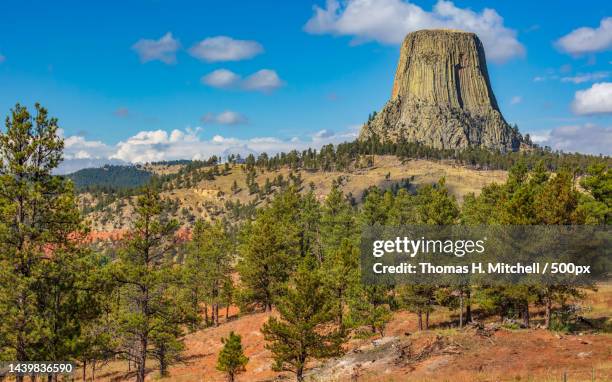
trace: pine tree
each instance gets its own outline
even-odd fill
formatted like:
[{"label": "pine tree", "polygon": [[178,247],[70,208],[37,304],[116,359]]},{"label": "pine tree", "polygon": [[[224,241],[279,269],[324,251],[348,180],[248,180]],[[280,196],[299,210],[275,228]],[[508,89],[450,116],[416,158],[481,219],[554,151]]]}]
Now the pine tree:
[{"label": "pine tree", "polygon": [[459,214],[459,209],[456,201],[454,197],[450,195],[446,187],[444,178],[441,178],[437,184],[424,186],[418,190],[416,197],[416,224],[437,225],[450,225],[455,223]]},{"label": "pine tree", "polygon": [[[120,250],[118,260],[114,265],[114,278],[120,286],[120,305],[116,312],[116,321],[128,347],[126,352],[137,367],[136,381],[144,382],[147,358],[150,354],[159,357],[160,341],[164,341],[168,347],[175,347],[175,341],[179,341],[182,334],[180,325],[185,323],[188,309],[176,299],[175,287],[181,283],[180,269],[175,266],[172,256],[175,246],[175,235],[178,225],[176,221],[168,219],[164,204],[154,190],[146,189],[137,201],[136,214],[132,229],[128,232]],[[160,363],[160,372],[165,373],[169,359],[163,359]]]},{"label": "pine tree", "polygon": [[299,219],[300,225],[300,231],[301,253],[302,257],[309,253],[313,254],[320,263],[323,259],[321,239],[320,223],[321,217],[321,207],[319,202],[317,201],[313,190],[311,189],[301,200]]},{"label": "pine tree", "polygon": [[224,345],[223,348],[219,354],[216,369],[226,373],[228,378],[228,382],[234,382],[236,375],[244,371],[249,359],[244,354],[241,341],[241,336],[236,334],[232,331],[227,338],[223,338],[222,341]]},{"label": "pine tree", "polygon": [[324,252],[338,248],[344,239],[357,240],[358,231],[353,212],[351,207],[337,182],[333,181],[332,187],[323,204],[321,219],[321,239]]},{"label": "pine tree", "polygon": [[231,187],[231,190],[233,194],[237,194],[240,190],[240,187],[238,185],[236,180],[234,180]]},{"label": "pine tree", "polygon": [[309,255],[301,264],[282,296],[277,299],[276,305],[281,318],[271,317],[261,329],[267,342],[266,348],[272,352],[274,359],[273,369],[277,371],[287,371],[295,373],[297,381],[302,382],[304,378],[304,372],[307,361],[312,358],[320,359],[339,355],[342,351],[341,344],[345,341],[344,333],[334,325],[336,316],[334,307],[329,298],[319,274],[316,270],[316,261]]},{"label": "pine tree", "polygon": [[581,195],[579,211],[585,216],[585,222],[588,224],[612,224],[612,169],[603,162],[593,164],[587,168],[586,175],[581,181],[580,184],[591,196]]},{"label": "pine tree", "polygon": [[328,253],[324,260],[320,270],[323,283],[329,294],[329,298],[336,302],[336,310],[337,324],[342,330],[346,326],[344,314],[345,309],[348,305],[349,296],[351,291],[358,287],[359,281],[359,260],[360,252],[358,248],[347,240],[345,240],[340,247]]},{"label": "pine tree", "polygon": [[99,315],[95,286],[90,283],[90,277],[96,273],[96,258],[80,244],[85,233],[70,180],[51,174],[62,160],[63,141],[58,135],[58,124],[56,118],[49,118],[46,109],[36,104],[36,114],[33,118],[26,108],[17,104],[6,121],[6,130],[0,132],[0,359],[15,359],[22,362],[38,360],[60,361],[76,359],[81,349],[77,346],[83,324]]},{"label": "pine tree", "polygon": [[273,201],[270,207],[259,211],[256,219],[242,231],[242,236],[240,249],[241,259],[237,267],[240,274],[242,307],[248,308],[257,305],[265,310],[271,310],[273,303],[274,297],[282,293],[282,286],[288,279],[295,267],[301,253],[299,210],[300,201],[299,196],[295,190],[291,188],[279,194]]},{"label": "pine tree", "polygon": [[189,276],[188,282],[194,296],[192,307],[196,310],[200,310],[200,303],[204,302],[212,307],[212,321],[214,325],[219,325],[219,308],[223,299],[223,288],[231,285],[231,277],[233,258],[233,244],[225,227],[221,222],[210,224],[201,220],[195,223],[192,240],[190,244],[185,263],[186,272]]},{"label": "pine tree", "polygon": [[348,303],[349,309],[349,316],[347,320],[351,327],[356,328],[364,326],[368,328],[372,334],[379,333],[382,337],[387,324],[391,318],[389,290],[388,286],[378,285],[363,285],[359,284],[350,290]]}]

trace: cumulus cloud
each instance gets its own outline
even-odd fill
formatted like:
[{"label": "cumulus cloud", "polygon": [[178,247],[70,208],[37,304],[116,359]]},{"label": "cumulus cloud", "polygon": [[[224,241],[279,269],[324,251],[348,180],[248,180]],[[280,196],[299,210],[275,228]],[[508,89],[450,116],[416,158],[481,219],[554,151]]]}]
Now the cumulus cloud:
[{"label": "cumulus cloud", "polygon": [[595,28],[587,27],[582,27],[575,30],[557,40],[555,44],[560,50],[573,55],[579,55],[604,51],[612,49],[612,17],[608,17],[601,20],[599,27]]},{"label": "cumulus cloud", "polygon": [[283,82],[275,71],[267,69],[262,69],[252,74],[245,79],[242,85],[244,89],[257,91],[270,92],[279,88],[283,86]]},{"label": "cumulus cloud", "polygon": [[176,63],[176,53],[180,47],[180,44],[178,40],[173,38],[172,33],[168,32],[158,40],[146,39],[141,39],[134,44],[132,48],[139,56],[142,63],[158,60],[167,64],[172,64]]},{"label": "cumulus cloud", "polygon": [[555,150],[561,150],[567,152],[578,152],[597,155],[601,154],[606,155],[612,155],[612,127],[603,127],[592,124],[586,124],[582,125],[576,125],[562,126],[549,131],[534,133],[531,137],[534,142],[542,146],[548,146]]},{"label": "cumulus cloud", "polygon": [[241,81],[241,77],[235,73],[229,70],[225,69],[218,69],[200,78],[201,82],[206,85],[213,87],[220,88],[230,88],[236,86]]},{"label": "cumulus cloud", "polygon": [[91,141],[81,136],[71,136],[64,139],[64,159],[96,159],[107,158],[112,154],[113,148],[102,142],[95,140]]},{"label": "cumulus cloud", "polygon": [[606,114],[612,113],[612,83],[608,82],[594,83],[590,88],[576,92],[572,104],[572,109],[576,114],[583,115]]},{"label": "cumulus cloud", "polygon": [[243,79],[241,76],[227,69],[218,69],[202,77],[201,82],[206,85],[213,87],[227,89],[234,88],[252,91],[271,92],[281,87],[285,84],[274,70],[264,69],[258,71],[250,75]]},{"label": "cumulus cloud", "polygon": [[243,124],[248,123],[247,117],[240,113],[231,110],[227,110],[218,114],[212,113],[207,113],[201,118],[201,122],[207,124],[233,125]]},{"label": "cumulus cloud", "polygon": [[493,9],[487,8],[478,13],[471,10],[457,7],[450,1],[439,0],[430,12],[410,2],[403,0],[348,0],[341,3],[337,0],[327,0],[326,8],[314,6],[314,14],[304,27],[307,32],[314,34],[329,34],[354,36],[354,42],[377,41],[384,44],[399,44],[407,33],[421,29],[438,28],[460,29],[475,32],[482,40],[488,58],[497,62],[504,62],[512,58],[523,56],[526,48],[516,39],[516,31],[505,26],[503,18]]},{"label": "cumulus cloud", "polygon": [[[242,152],[270,153],[287,152],[294,149],[301,150],[309,148],[317,148],[330,143],[336,144],[347,141],[352,141],[357,137],[358,129],[353,126],[339,133],[334,133],[328,130],[322,130],[304,138],[295,137],[288,140],[272,137],[256,137],[245,139],[216,135],[209,139],[202,139],[199,135],[201,128],[180,130],[176,129],[169,132],[161,130],[142,131],[112,146],[98,141],[89,141],[79,136],[71,136],[65,139],[66,147],[66,167],[73,171],[85,167],[90,163],[141,163],[155,161],[183,159],[206,159],[213,155],[221,156],[229,151],[239,147]],[[68,172],[64,168],[63,173]]]},{"label": "cumulus cloud", "polygon": [[112,159],[117,159],[129,162],[139,163],[163,160],[167,156],[176,156],[189,147],[198,141],[197,136],[197,130],[189,130],[183,131],[175,129],[169,133],[163,130],[147,131],[142,131],[124,141],[120,141],[117,145],[116,152],[109,157]]},{"label": "cumulus cloud", "polygon": [[593,73],[584,73],[578,74],[574,76],[562,77],[560,82],[569,82],[577,84],[588,82],[592,82],[604,79],[609,77],[610,72],[595,72]]},{"label": "cumulus cloud", "polygon": [[238,40],[225,36],[217,36],[205,39],[194,45],[189,49],[189,53],[196,58],[209,62],[232,61],[237,61],[249,59],[263,52],[263,46],[256,41],[246,40]]}]

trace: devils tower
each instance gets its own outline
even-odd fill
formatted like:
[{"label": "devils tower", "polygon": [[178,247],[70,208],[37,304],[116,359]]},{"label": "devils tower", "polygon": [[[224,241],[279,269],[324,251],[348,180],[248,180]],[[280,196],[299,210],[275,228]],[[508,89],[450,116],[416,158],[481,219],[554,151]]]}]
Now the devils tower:
[{"label": "devils tower", "polygon": [[407,35],[402,44],[391,97],[382,110],[366,123],[361,130],[360,139],[367,139],[375,135],[381,140],[395,142],[401,139],[411,142],[418,142],[431,147],[449,149],[477,147],[506,151],[518,150],[522,139],[519,133],[509,126],[502,116],[493,93],[488,75],[484,50],[481,41],[474,33],[452,30],[420,30]]}]

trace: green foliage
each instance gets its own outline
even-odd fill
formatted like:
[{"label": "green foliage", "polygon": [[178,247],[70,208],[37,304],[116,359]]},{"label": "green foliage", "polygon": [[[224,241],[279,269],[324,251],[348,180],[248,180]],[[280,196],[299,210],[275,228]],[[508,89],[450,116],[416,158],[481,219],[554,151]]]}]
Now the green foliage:
[{"label": "green foliage", "polygon": [[289,277],[294,269],[301,252],[300,230],[298,217],[300,200],[299,194],[293,189],[289,189],[275,198],[270,207],[259,211],[254,221],[246,226],[241,233],[241,242],[239,250],[241,257],[238,267],[243,288],[241,292],[242,306],[247,307],[258,306],[268,310],[272,307],[274,298],[282,291],[282,285]]},{"label": "green foliage", "polygon": [[56,118],[49,118],[46,109],[36,104],[36,115],[32,116],[25,107],[17,104],[6,121],[6,129],[0,133],[0,359],[24,361],[44,360],[55,361],[76,359],[83,350],[82,329],[85,324],[96,317],[99,311],[98,296],[92,281],[96,272],[96,257],[80,244],[85,232],[70,181],[51,175],[62,159],[63,140],[58,136],[58,126]]},{"label": "green foliage", "polygon": [[348,303],[349,307],[349,313],[348,322],[350,327],[358,329],[365,326],[369,328],[372,334],[379,333],[383,337],[386,324],[391,320],[390,300],[389,291],[386,286],[374,285],[358,285],[351,290]]},{"label": "green foliage", "polygon": [[219,354],[216,369],[224,372],[227,374],[229,382],[233,382],[236,375],[244,371],[249,359],[244,354],[241,341],[241,336],[236,334],[232,330],[227,338],[221,339],[224,345],[223,348]]},{"label": "green foliage", "polygon": [[322,212],[320,224],[321,240],[323,246],[323,250],[326,251],[339,247],[342,241],[346,239],[355,240],[358,236],[358,231],[353,210],[345,196],[338,185],[335,181],[330,191],[326,198],[322,208]]},{"label": "green foliage", "polygon": [[[176,298],[183,278],[180,268],[175,267],[172,256],[175,246],[175,233],[179,225],[176,221],[168,219],[162,202],[155,191],[148,189],[137,201],[136,216],[131,230],[122,244],[117,261],[113,264],[114,268],[113,276],[119,286],[119,304],[116,308],[115,319],[126,344],[131,351],[127,352],[137,366],[137,381],[144,381],[147,357],[152,354],[160,359],[160,373],[165,375],[167,366],[172,360],[171,353],[181,351],[177,343],[183,334],[182,327],[193,316],[189,306]],[[137,344],[133,350],[133,344]]]},{"label": "green foliage", "polygon": [[96,190],[116,190],[142,187],[148,183],[152,176],[152,173],[137,166],[128,166],[108,165],[101,168],[90,168],[79,170],[66,176],[73,181],[77,190],[93,191]]},{"label": "green foliage", "polygon": [[271,351],[275,362],[273,368],[278,371],[289,371],[296,374],[297,381],[303,381],[303,374],[307,361],[311,358],[320,359],[340,355],[342,351],[341,345],[345,339],[343,331],[333,326],[336,317],[334,307],[329,299],[323,283],[316,269],[315,260],[309,256],[301,263],[282,296],[277,298],[276,305],[281,318],[271,317],[261,329],[267,342],[266,348]]},{"label": "green foliage", "polygon": [[189,294],[193,311],[200,312],[202,301],[212,307],[212,321],[215,325],[219,325],[219,307],[227,296],[223,297],[232,287],[232,281],[231,277],[234,254],[233,244],[226,228],[222,222],[210,224],[201,220],[196,222],[193,232],[192,240],[189,244],[185,262],[185,268],[186,282],[190,290]]},{"label": "green foliage", "polygon": [[321,277],[325,288],[329,294],[328,298],[335,303],[335,314],[337,318],[337,324],[343,330],[347,323],[344,313],[345,308],[348,304],[351,291],[355,290],[359,285],[359,259],[360,253],[359,248],[345,239],[340,246],[340,247],[327,253],[320,268]]},{"label": "green foliage", "polygon": [[[436,286],[425,285],[407,285],[399,287],[397,293],[400,307],[417,314],[418,322],[418,330],[429,329],[429,315],[433,310],[436,302],[441,303],[435,299],[437,290]],[[425,314],[425,325],[423,325],[423,314]]]},{"label": "green foliage", "polygon": [[[536,165],[534,171],[529,172],[525,162],[521,162],[510,170],[508,181],[502,185],[493,185],[484,187],[479,197],[472,196],[466,197],[460,219],[467,224],[563,225],[598,223],[605,219],[605,209],[610,207],[604,202],[596,200],[593,196],[582,194],[576,189],[573,173],[564,169],[552,175],[548,174],[542,162]],[[522,286],[496,287],[482,286],[478,292],[481,307],[504,316],[522,316],[524,326],[529,326],[529,304],[537,303],[545,307],[545,322],[548,327],[551,323],[553,303],[563,301],[570,296],[577,296],[578,288],[566,286]],[[592,195],[606,194],[598,190],[605,189],[606,173],[602,167],[597,165],[588,169],[589,175],[583,179],[584,188],[595,190]]]},{"label": "green foliage", "polygon": [[583,198],[582,205],[583,213],[590,217],[588,224],[612,224],[612,169],[603,162],[593,164],[587,168],[586,175],[580,182],[581,186],[590,193],[592,198]]}]

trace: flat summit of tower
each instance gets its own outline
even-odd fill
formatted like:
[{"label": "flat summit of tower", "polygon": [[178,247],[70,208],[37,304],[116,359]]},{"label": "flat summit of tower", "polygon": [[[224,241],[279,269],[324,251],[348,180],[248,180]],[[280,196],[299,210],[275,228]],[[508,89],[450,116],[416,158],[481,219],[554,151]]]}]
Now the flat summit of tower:
[{"label": "flat summit of tower", "polygon": [[505,151],[518,150],[522,138],[504,119],[498,107],[489,79],[483,45],[475,33],[456,30],[434,29],[408,33],[402,45],[390,99],[380,112],[362,128],[360,139],[367,139],[375,135],[382,141],[396,141],[400,139],[420,143],[437,148],[451,149],[470,147],[480,147]]}]

